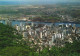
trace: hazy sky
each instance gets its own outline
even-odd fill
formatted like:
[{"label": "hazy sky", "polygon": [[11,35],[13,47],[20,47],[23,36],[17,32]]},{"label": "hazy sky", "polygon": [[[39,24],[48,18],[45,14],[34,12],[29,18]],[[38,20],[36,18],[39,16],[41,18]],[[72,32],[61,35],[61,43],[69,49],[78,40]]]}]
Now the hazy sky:
[{"label": "hazy sky", "polygon": [[50,1],[57,2],[61,2],[65,1],[66,3],[66,1],[70,2],[68,1],[73,2],[79,1],[80,3],[80,0],[0,0],[1,1],[32,1],[30,2],[37,1]]},{"label": "hazy sky", "polygon": [[[35,3],[39,4],[43,3],[41,4],[49,4],[54,3],[58,3],[62,2],[60,3],[65,2],[80,2],[80,0],[0,0],[0,1],[11,1],[14,2],[12,1],[17,2],[20,4],[25,4],[23,3],[30,4],[34,3],[35,5]],[[5,3],[2,2],[3,3],[1,4],[7,3],[8,2],[3,2]],[[0,3],[1,3],[1,2],[0,2]]]}]

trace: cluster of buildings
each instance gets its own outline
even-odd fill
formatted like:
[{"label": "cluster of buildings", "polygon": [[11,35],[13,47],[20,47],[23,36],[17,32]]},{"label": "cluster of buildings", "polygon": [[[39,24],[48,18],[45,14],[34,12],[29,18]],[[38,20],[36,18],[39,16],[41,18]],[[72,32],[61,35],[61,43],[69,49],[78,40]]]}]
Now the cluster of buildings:
[{"label": "cluster of buildings", "polygon": [[63,25],[65,24],[60,24],[56,26],[55,24],[48,25],[46,24],[36,24],[32,22],[33,23],[24,23],[26,24],[20,23],[20,25],[16,25],[15,27],[18,31],[19,33],[23,35],[24,39],[23,37],[24,40],[27,39],[35,45],[39,45],[40,48],[40,45],[42,49],[42,46],[46,47],[50,46],[48,47],[56,46],[60,46],[58,47],[62,46],[62,47],[66,44],[64,43],[70,42],[68,43],[73,43],[73,41],[74,39],[79,40],[80,34],[80,27],[76,27],[74,23],[74,25],[69,24]]},{"label": "cluster of buildings", "polygon": [[[24,40],[28,39],[29,43],[30,42],[32,43],[30,44],[32,48],[34,45],[38,45],[42,50],[43,48],[44,47],[52,47],[53,46],[64,47],[65,43],[70,42],[68,43],[73,43],[73,40],[80,40],[80,27],[76,27],[75,23],[74,25],[70,24],[63,24],[55,25],[53,22],[51,25],[45,24],[36,24],[32,22],[30,23],[24,23],[26,24],[20,23],[20,25],[17,25],[16,23],[15,28],[17,30],[19,34],[22,34]],[[7,20],[6,21],[5,20],[6,24],[11,25],[11,21]]]}]

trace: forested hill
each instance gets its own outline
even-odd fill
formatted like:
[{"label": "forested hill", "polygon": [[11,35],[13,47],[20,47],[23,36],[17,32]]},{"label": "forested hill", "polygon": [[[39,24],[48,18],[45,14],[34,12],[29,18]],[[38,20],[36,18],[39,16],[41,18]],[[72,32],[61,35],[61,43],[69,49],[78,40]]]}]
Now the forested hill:
[{"label": "forested hill", "polygon": [[16,30],[11,27],[7,25],[0,24],[0,48],[4,48],[8,46],[13,46],[18,43],[16,42],[22,38],[20,35],[18,35]]},{"label": "forested hill", "polygon": [[16,30],[15,29],[11,27],[6,25],[0,24],[0,56],[80,56],[80,40],[76,41],[73,42],[75,43],[70,44],[72,43],[68,43],[64,46],[66,47],[52,47],[49,51],[49,48],[48,47],[43,49],[43,50],[38,52],[38,51],[35,50],[39,48],[36,44],[34,48],[30,48],[29,44],[30,46],[30,43],[26,40],[27,41],[22,40],[22,36],[18,34]]},{"label": "forested hill", "polygon": [[26,42],[22,40],[22,36],[18,34],[16,30],[13,28],[7,25],[0,24],[0,56],[26,56],[30,55],[30,53],[34,52],[30,50],[33,50],[31,49],[27,46],[28,45],[24,43]]}]

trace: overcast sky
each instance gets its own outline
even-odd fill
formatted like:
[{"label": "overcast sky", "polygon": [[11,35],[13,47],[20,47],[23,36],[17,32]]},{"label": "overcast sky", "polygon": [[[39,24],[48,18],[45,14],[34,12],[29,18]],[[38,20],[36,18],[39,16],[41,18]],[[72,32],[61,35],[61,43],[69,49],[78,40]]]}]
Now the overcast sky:
[{"label": "overcast sky", "polygon": [[76,1],[80,1],[80,0],[0,0],[1,1],[52,1],[56,2],[59,1],[57,2],[62,1],[73,1],[71,2]]},{"label": "overcast sky", "polygon": [[44,3],[51,3],[64,2],[80,2],[80,0],[0,0],[1,1],[12,1],[21,2],[19,1],[23,2],[25,2],[23,1],[30,3],[28,2],[32,2],[41,3],[39,2]]}]

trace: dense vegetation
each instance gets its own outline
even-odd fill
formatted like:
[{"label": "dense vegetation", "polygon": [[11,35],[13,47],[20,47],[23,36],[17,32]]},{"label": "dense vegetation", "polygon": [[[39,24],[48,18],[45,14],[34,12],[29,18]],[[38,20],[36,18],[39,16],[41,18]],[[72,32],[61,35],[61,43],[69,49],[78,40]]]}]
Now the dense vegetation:
[{"label": "dense vegetation", "polygon": [[[35,53],[31,50],[33,49],[28,48],[30,47],[25,44],[25,41],[22,40],[22,36],[18,34],[16,30],[11,27],[6,25],[0,24],[0,55],[3,56],[27,56],[32,54],[32,52]],[[14,35],[14,33],[15,33],[15,34]]]},{"label": "dense vegetation", "polygon": [[37,52],[36,53],[35,48],[29,48],[31,47],[27,44],[31,44],[27,41],[26,42],[22,40],[22,36],[18,34],[16,30],[11,27],[6,25],[0,24],[0,56],[80,56],[80,41],[78,40],[77,42],[75,39],[74,43],[71,44],[69,43],[66,44],[65,47],[52,47],[49,51],[49,48],[48,47],[43,49],[42,51]]}]

